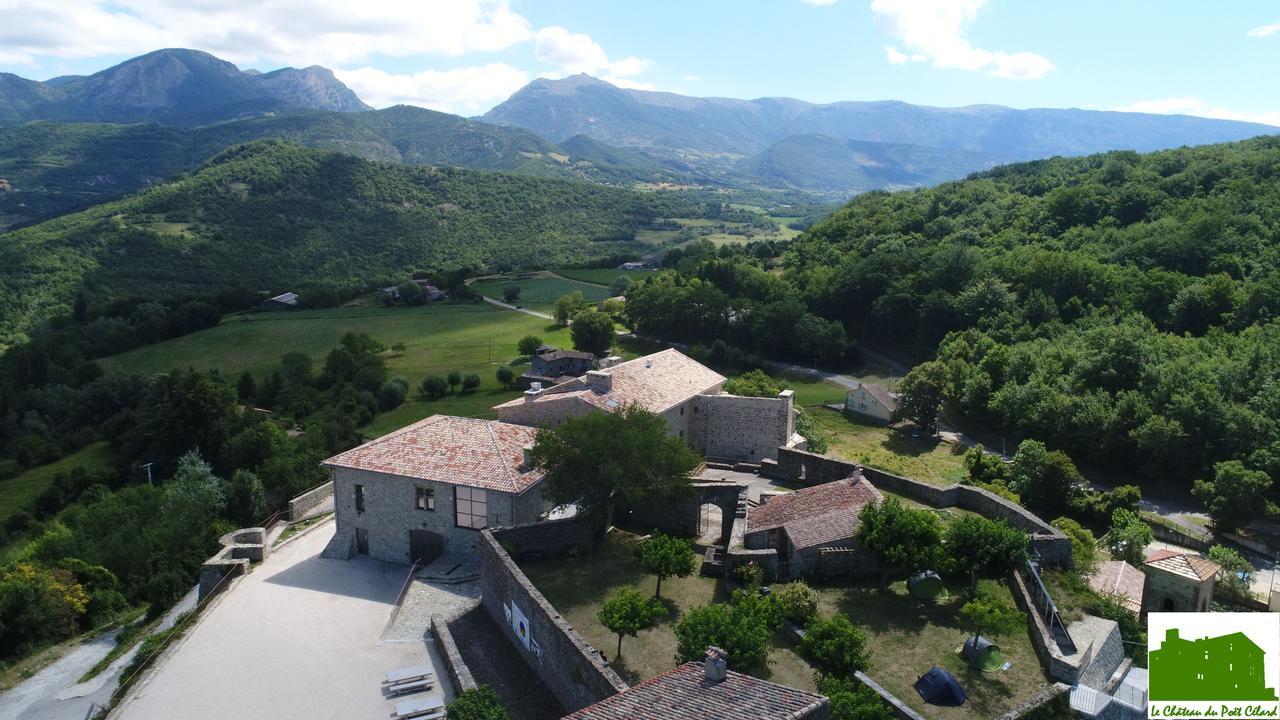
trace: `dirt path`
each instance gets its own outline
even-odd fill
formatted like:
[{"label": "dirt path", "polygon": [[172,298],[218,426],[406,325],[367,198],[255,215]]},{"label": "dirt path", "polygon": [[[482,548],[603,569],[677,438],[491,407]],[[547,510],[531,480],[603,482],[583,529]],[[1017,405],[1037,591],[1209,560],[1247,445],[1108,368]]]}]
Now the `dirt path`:
[{"label": "dirt path", "polygon": [[482,295],[483,300],[488,303],[503,308],[520,312],[536,317],[548,320],[553,320],[552,315],[520,307],[510,304]]}]

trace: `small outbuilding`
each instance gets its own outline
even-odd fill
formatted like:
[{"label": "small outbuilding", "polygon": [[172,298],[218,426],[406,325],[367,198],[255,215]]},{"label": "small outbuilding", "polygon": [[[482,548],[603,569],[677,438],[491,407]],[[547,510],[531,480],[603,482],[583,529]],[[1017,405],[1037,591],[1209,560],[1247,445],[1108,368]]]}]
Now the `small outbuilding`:
[{"label": "small outbuilding", "polygon": [[266,311],[275,311],[294,310],[299,309],[300,299],[297,293],[291,292],[287,292],[268,299],[261,303],[261,308]]},{"label": "small outbuilding", "polygon": [[926,703],[943,706],[961,706],[967,699],[967,695],[957,679],[949,672],[935,666],[930,671],[918,678],[913,687]]}]

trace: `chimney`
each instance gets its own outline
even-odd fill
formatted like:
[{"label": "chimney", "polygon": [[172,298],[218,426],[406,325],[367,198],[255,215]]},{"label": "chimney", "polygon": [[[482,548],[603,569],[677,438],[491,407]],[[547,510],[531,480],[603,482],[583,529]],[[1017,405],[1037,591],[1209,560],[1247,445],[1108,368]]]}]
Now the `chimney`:
[{"label": "chimney", "polygon": [[534,381],[530,383],[530,388],[524,392],[524,400],[529,401],[536,399],[543,391],[541,382]]},{"label": "chimney", "polygon": [[705,675],[708,682],[718,683],[726,680],[727,662],[727,654],[723,649],[713,646],[708,646],[704,662]]},{"label": "chimney", "polygon": [[586,372],[586,381],[588,385],[608,391],[611,390],[612,382],[612,373],[607,370],[594,370]]},{"label": "chimney", "polygon": [[619,364],[622,362],[621,356],[611,355],[599,360],[597,364],[599,369],[604,370]]},{"label": "chimney", "polygon": [[522,447],[522,453],[523,457],[522,464],[524,468],[532,468],[531,452],[534,446],[530,445],[526,445]]}]

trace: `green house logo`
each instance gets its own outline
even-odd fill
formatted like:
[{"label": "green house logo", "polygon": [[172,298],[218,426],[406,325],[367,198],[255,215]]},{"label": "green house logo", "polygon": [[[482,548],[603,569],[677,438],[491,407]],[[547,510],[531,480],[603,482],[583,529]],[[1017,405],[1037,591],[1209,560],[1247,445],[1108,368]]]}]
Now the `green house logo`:
[{"label": "green house logo", "polygon": [[1277,717],[1280,711],[1277,693],[1280,677],[1280,615],[1273,613],[1150,613],[1148,617],[1149,717],[1239,717],[1246,718]]}]

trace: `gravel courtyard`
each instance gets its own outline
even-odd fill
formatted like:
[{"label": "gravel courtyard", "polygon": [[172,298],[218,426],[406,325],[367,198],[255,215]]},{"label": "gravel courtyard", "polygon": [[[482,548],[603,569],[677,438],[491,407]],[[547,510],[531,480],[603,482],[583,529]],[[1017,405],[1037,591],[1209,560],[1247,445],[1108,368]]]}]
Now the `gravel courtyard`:
[{"label": "gravel courtyard", "polygon": [[[283,547],[214,602],[199,620],[125,700],[116,716],[127,720],[255,718],[305,718],[309,720],[389,717],[394,703],[383,695],[380,684],[386,671],[406,665],[432,664],[438,679],[444,668],[434,650],[421,639],[383,640],[384,631],[409,567],[361,558],[345,561],[318,557],[334,533],[331,520]],[[447,693],[448,679],[431,692]]]}]

